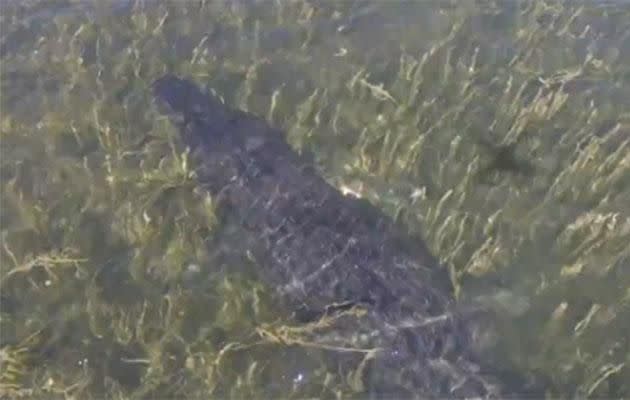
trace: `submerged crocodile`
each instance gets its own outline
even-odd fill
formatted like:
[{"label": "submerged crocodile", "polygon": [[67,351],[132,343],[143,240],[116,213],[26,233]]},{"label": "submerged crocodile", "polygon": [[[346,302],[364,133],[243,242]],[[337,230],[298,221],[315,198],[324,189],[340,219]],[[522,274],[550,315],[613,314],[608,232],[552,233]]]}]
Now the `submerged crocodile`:
[{"label": "submerged crocodile", "polygon": [[[291,149],[280,131],[269,126],[265,120],[229,107],[218,97],[201,89],[190,81],[167,74],[153,83],[153,91],[159,107],[179,129],[183,142],[188,146],[199,185],[217,199],[218,203],[240,222],[244,236],[242,241],[260,265],[259,278],[275,288],[285,301],[304,315],[324,315],[332,310],[359,306],[365,311],[360,324],[371,345],[383,349],[372,359],[372,370],[409,370],[407,374],[383,376],[370,393],[379,396],[417,396],[423,398],[502,397],[509,394],[496,380],[483,374],[469,356],[470,336],[464,322],[453,311],[453,299],[444,270],[430,253],[422,240],[414,240],[402,234],[393,220],[363,200],[345,196],[319,176],[311,165]],[[359,329],[359,324],[349,323],[348,330]]]}]

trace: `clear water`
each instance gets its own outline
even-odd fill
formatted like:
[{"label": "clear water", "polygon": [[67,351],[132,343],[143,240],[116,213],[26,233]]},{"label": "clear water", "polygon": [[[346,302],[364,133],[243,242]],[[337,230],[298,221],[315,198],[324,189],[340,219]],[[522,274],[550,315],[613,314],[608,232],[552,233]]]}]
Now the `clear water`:
[{"label": "clear water", "polygon": [[630,227],[630,5],[624,2],[521,2],[241,1],[4,2],[0,5],[1,107],[1,357],[0,396],[103,398],[167,397],[171,398],[342,397],[360,397],[359,361],[341,368],[329,365],[335,352],[325,348],[325,332],[293,322],[289,311],[273,301],[273,291],[251,277],[252,266],[237,239],[220,244],[234,248],[234,257],[218,260],[213,234],[222,221],[214,214],[212,200],[198,189],[174,128],[156,113],[148,89],[151,81],[170,70],[213,88],[231,105],[260,115],[282,129],[296,151],[312,154],[320,173],[341,190],[354,192],[399,220],[412,233],[420,233],[451,274],[461,305],[480,305],[493,314],[493,328],[486,333],[488,362],[511,374],[540,381],[549,397],[629,397]]}]

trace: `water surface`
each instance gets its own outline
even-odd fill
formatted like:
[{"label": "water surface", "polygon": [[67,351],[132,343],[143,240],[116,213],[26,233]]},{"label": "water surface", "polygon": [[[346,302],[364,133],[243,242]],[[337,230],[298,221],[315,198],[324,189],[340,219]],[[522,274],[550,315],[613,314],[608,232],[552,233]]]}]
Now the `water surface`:
[{"label": "water surface", "polygon": [[[232,106],[260,115],[282,130],[295,150],[312,156],[320,173],[341,190],[368,199],[412,233],[420,233],[450,273],[461,305],[479,305],[491,312],[495,327],[485,334],[487,361],[510,375],[542,381],[549,397],[630,397],[629,321],[630,314],[630,167],[630,6],[624,2],[549,2],[215,1],[97,1],[3,2],[0,6],[1,144],[1,358],[0,393],[7,396],[96,398],[177,397],[359,397],[363,389],[359,361],[330,365],[339,355],[327,347],[325,326],[298,324],[251,272],[255,267],[236,238],[216,239],[222,225],[211,198],[198,188],[184,147],[172,126],[157,113],[149,95],[152,80],[171,71],[212,88]],[[220,247],[235,250],[219,258]]]}]

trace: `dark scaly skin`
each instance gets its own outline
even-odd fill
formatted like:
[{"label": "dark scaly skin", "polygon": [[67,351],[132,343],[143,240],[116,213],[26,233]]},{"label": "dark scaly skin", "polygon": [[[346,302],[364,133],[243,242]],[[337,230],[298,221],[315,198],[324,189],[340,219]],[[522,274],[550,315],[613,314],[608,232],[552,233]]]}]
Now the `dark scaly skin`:
[{"label": "dark scaly skin", "polygon": [[285,141],[281,132],[271,127],[262,119],[227,106],[215,96],[201,90],[190,81],[167,75],[157,80],[152,87],[160,108],[180,130],[184,142],[190,149],[198,182],[240,221],[244,235],[242,242],[259,262],[259,278],[276,289],[290,305],[311,315],[318,315],[356,305],[368,311],[359,321],[348,322],[347,329],[371,333],[370,345],[381,348],[372,364],[372,371],[408,369],[412,374],[384,377],[371,392],[379,396],[390,395],[427,398],[504,396],[490,379],[479,374],[467,355],[468,334],[462,322],[453,315],[451,291],[443,270],[420,239],[414,241],[401,235],[392,220],[364,201],[345,196],[329,184],[296,154]]}]

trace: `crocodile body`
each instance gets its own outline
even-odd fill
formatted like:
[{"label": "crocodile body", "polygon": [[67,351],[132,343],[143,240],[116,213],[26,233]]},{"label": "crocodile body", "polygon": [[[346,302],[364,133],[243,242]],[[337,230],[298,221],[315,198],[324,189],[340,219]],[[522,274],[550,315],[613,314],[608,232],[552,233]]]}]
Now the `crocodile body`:
[{"label": "crocodile body", "polygon": [[260,264],[259,278],[274,288],[293,307],[315,315],[357,305],[366,311],[359,322],[349,322],[347,329],[364,329],[371,345],[382,349],[374,358],[372,369],[408,369],[411,373],[381,378],[381,389],[373,389],[377,397],[389,395],[428,398],[496,397],[506,395],[494,379],[483,376],[468,356],[469,336],[465,324],[454,315],[452,292],[437,261],[430,253],[422,240],[405,237],[390,218],[363,200],[345,196],[327,182],[287,144],[281,132],[269,126],[265,120],[227,106],[216,96],[201,89],[190,81],[168,74],[153,84],[154,95],[160,108],[178,128],[184,142],[189,148],[199,186],[206,190],[239,221],[244,233],[243,246],[250,246]]}]

